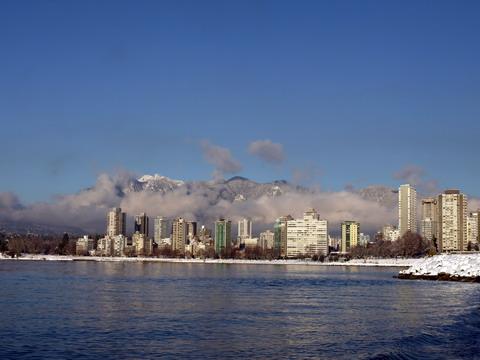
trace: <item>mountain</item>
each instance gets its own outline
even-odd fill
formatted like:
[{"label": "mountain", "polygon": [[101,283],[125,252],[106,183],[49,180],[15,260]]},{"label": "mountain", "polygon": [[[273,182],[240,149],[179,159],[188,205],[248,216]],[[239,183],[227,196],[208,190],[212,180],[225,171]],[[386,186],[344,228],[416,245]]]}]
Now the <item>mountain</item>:
[{"label": "mountain", "polygon": [[165,194],[169,192],[182,191],[188,194],[199,193],[212,200],[211,204],[221,199],[229,201],[240,201],[263,196],[274,197],[290,192],[298,192],[305,193],[313,191],[303,187],[291,184],[284,180],[279,180],[266,183],[259,183],[243,177],[237,176],[231,178],[227,180],[211,181],[193,181],[187,182],[180,180],[176,180],[156,174],[154,175],[144,175],[137,179],[131,179],[123,190],[123,193],[148,191],[152,192]]},{"label": "mountain", "polygon": [[45,224],[33,222],[15,221],[0,221],[0,233],[30,234],[45,235],[57,235],[62,234],[66,232],[70,234],[70,235],[79,236],[83,235],[86,232],[82,229],[77,227],[71,226],[58,226],[49,224]]},{"label": "mountain", "polygon": [[169,191],[172,191],[184,185],[186,182],[179,180],[174,180],[167,177],[156,174],[152,175],[144,175],[137,179],[131,179],[128,184],[128,187],[123,192],[128,192],[132,191],[136,192],[141,191],[148,191],[165,193]]},{"label": "mountain", "polygon": [[396,207],[398,203],[398,191],[394,189],[385,186],[377,185],[373,185],[357,190],[352,191],[357,194],[361,197],[366,200],[375,202],[379,204],[388,208]]}]

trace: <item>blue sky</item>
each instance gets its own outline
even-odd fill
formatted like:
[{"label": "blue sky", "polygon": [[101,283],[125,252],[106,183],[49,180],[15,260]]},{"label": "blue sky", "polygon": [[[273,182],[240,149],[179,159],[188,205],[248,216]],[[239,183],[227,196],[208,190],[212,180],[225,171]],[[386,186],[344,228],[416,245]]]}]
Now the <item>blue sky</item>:
[{"label": "blue sky", "polygon": [[[413,163],[424,170],[426,179],[436,180],[441,188],[458,187],[473,195],[480,195],[478,149],[480,126],[480,5],[478,1],[57,1],[1,1],[0,6],[0,118],[1,124],[0,191],[13,191],[25,201],[45,200],[56,194],[74,192],[93,184],[98,174],[126,169],[138,173],[158,173],[181,179],[210,179],[214,168],[204,158],[200,144],[203,140],[228,149],[244,169],[238,174],[260,181],[291,179],[294,171],[315,173],[309,183],[337,191],[349,183],[357,187],[373,184],[399,185],[391,174]],[[251,141],[268,139],[283,146],[285,160],[279,164],[266,164],[246,151]]]}]

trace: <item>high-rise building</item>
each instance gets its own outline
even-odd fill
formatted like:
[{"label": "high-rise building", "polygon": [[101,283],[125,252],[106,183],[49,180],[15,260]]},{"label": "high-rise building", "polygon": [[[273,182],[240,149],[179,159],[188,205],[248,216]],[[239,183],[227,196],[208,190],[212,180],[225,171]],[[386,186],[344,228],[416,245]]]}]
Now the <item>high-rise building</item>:
[{"label": "high-rise building", "polygon": [[288,216],[283,216],[277,219],[274,225],[274,256],[277,257],[279,256],[283,258],[287,256],[287,222],[294,219],[291,215],[286,215]]},{"label": "high-rise building", "polygon": [[431,241],[437,237],[437,200],[433,198],[422,199],[422,210],[421,231],[421,235],[427,240]]},{"label": "high-rise building", "polygon": [[238,237],[237,235],[238,244],[244,244],[244,240],[252,238],[252,221],[249,219],[245,218],[238,221]]},{"label": "high-rise building", "polygon": [[447,190],[438,196],[437,210],[438,222],[438,242],[440,251],[464,251],[467,247],[467,197],[458,190]]},{"label": "high-rise building", "polygon": [[112,208],[107,215],[107,236],[113,237],[119,235],[126,235],[126,213],[122,212],[121,208]]},{"label": "high-rise building", "polygon": [[163,238],[164,239],[169,238],[171,234],[170,233],[171,230],[169,220],[161,216],[157,216],[154,220],[154,239],[157,244],[161,243]]},{"label": "high-rise building", "polygon": [[480,222],[479,212],[472,212],[468,215],[467,220],[467,238],[466,242],[467,246],[466,251],[468,248],[469,243],[471,245],[470,246],[478,243],[479,237],[479,232],[478,234],[479,226],[479,220]]},{"label": "high-rise building", "polygon": [[304,213],[303,218],[294,220],[287,221],[287,257],[297,257],[301,255],[310,256],[323,254],[324,255],[328,255],[328,221],[320,219],[318,214],[313,208]]},{"label": "high-rise building", "polygon": [[341,227],[342,238],[341,247],[341,251],[346,252],[350,250],[350,248],[358,245],[359,236],[360,228],[360,224],[355,221],[343,221]]},{"label": "high-rise building", "polygon": [[134,230],[135,234],[137,232],[141,234],[145,235],[145,238],[148,238],[149,234],[149,220],[148,216],[144,213],[135,216]]},{"label": "high-rise building", "polygon": [[193,239],[194,239],[197,234],[197,222],[193,221],[191,221],[187,223],[187,237],[190,243]]},{"label": "high-rise building", "polygon": [[229,252],[231,248],[231,221],[222,218],[215,222],[215,241],[214,239],[215,253],[221,255],[225,252]]},{"label": "high-rise building", "polygon": [[181,218],[175,218],[172,224],[172,250],[177,251],[181,253],[185,253],[185,245],[187,244],[188,234],[188,225],[185,219]]},{"label": "high-rise building", "polygon": [[417,231],[416,216],[416,192],[415,188],[408,184],[400,185],[398,194],[399,196],[399,204],[398,208],[399,212],[399,226],[400,236],[402,236],[408,231],[415,232]]},{"label": "high-rise building", "polygon": [[259,246],[264,250],[269,250],[273,249],[274,245],[274,234],[275,233],[270,230],[266,230],[265,232],[261,232],[259,236]]}]

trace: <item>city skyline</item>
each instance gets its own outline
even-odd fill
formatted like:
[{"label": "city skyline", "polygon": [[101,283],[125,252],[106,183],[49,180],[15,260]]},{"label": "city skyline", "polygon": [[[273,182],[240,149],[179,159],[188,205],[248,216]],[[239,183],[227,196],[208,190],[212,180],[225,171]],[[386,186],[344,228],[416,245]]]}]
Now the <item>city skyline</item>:
[{"label": "city skyline", "polygon": [[385,1],[251,0],[126,0],[74,1],[0,0],[0,121],[1,125],[0,188],[0,318],[0,359],[80,358],[102,360],[129,358],[219,359],[232,358],[292,359],[477,358],[480,341],[480,173],[477,144],[480,131],[480,0]]}]

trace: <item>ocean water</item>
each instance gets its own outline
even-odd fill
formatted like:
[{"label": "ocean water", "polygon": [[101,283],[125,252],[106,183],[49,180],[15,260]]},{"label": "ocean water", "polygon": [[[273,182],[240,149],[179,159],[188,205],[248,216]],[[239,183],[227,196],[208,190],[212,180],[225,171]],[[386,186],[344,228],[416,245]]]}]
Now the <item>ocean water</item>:
[{"label": "ocean water", "polygon": [[370,359],[439,359],[480,358],[480,284],[401,280],[393,278],[399,269],[387,268],[199,264],[0,261],[0,359],[97,359],[184,358],[313,358]]}]

